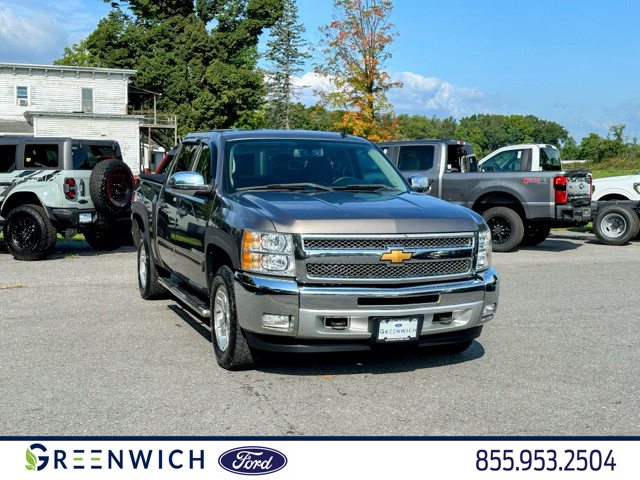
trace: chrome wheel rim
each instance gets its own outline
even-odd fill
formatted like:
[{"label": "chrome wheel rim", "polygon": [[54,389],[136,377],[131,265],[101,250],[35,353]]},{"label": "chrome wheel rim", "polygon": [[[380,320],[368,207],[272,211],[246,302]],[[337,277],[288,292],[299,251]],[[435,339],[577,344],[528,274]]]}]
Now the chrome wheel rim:
[{"label": "chrome wheel rim", "polygon": [[146,249],[144,243],[143,243],[140,250],[139,257],[138,267],[139,273],[139,278],[140,284],[143,289],[146,287],[147,278],[146,277],[147,265],[146,267],[147,256]]},{"label": "chrome wheel rim", "polygon": [[230,319],[229,302],[227,292],[225,287],[221,285],[217,289],[214,300],[214,309],[213,316],[216,341],[219,349],[223,352],[227,350],[229,343]]},{"label": "chrome wheel rim", "polygon": [[607,215],[602,219],[601,224],[601,229],[605,236],[609,238],[618,238],[622,236],[626,230],[627,226],[626,219],[621,215],[616,213],[612,213]]}]

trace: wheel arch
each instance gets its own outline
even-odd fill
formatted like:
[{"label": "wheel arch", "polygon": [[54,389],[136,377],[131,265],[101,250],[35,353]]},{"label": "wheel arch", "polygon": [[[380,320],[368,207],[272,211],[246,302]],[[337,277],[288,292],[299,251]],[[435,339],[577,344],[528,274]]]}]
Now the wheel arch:
[{"label": "wheel arch", "polygon": [[44,208],[49,218],[53,220],[52,214],[49,210],[41,201],[37,194],[31,191],[18,191],[9,195],[5,200],[0,211],[0,216],[7,218],[6,217],[10,211],[19,206],[22,205],[32,204],[40,206]]},{"label": "wheel arch", "polygon": [[210,227],[205,234],[205,270],[207,281],[207,286],[210,292],[213,283],[213,279],[218,269],[223,265],[227,265],[233,270],[238,270],[240,267],[238,249],[232,237],[227,234],[221,233]]},{"label": "wheel arch", "polygon": [[493,207],[505,207],[514,210],[524,221],[526,218],[526,213],[521,199],[519,199],[514,193],[503,191],[491,191],[483,194],[478,197],[473,204],[472,209],[473,210],[480,214]]}]

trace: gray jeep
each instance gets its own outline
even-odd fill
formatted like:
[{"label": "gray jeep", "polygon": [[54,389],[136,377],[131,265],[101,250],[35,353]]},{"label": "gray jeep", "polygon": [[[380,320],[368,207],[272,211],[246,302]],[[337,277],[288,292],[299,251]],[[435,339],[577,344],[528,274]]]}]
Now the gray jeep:
[{"label": "gray jeep", "polygon": [[83,140],[67,138],[0,137],[0,220],[8,250],[17,260],[37,260],[45,258],[54,248],[58,232],[69,237],[81,232],[92,248],[99,250],[113,250],[120,246],[130,228],[130,209],[134,180],[130,169],[123,161],[118,143],[110,140]]}]

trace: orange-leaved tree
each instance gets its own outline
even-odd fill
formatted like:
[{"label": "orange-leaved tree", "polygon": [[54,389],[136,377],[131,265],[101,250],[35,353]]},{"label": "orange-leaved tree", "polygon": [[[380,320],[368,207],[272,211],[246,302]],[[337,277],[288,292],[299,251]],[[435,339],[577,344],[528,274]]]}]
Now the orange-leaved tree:
[{"label": "orange-leaved tree", "polygon": [[393,110],[385,94],[392,88],[401,87],[402,83],[392,81],[388,73],[384,70],[386,61],[391,57],[390,46],[397,34],[389,20],[393,7],[392,2],[387,0],[333,0],[333,20],[330,24],[320,28],[323,58],[323,64],[316,65],[315,72],[330,79],[333,88],[329,91],[316,91],[323,101],[331,107],[345,110],[342,120],[335,126],[345,128],[352,134],[368,138],[372,141],[383,141],[393,139],[397,127]]}]

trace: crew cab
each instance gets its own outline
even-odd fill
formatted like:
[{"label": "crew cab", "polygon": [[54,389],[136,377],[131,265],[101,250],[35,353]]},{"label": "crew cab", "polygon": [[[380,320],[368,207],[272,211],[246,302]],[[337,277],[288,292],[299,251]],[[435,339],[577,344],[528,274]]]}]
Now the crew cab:
[{"label": "crew cab", "polygon": [[98,250],[112,250],[120,246],[130,230],[130,208],[133,191],[133,177],[129,168],[122,159],[120,148],[117,142],[109,140],[88,140],[69,138],[0,137],[0,221],[9,252],[18,260],[40,260],[50,254],[55,245],[58,233],[68,236],[81,232],[91,247]]},{"label": "crew cab", "polygon": [[375,145],[361,138],[331,133],[267,130],[263,131],[218,131],[188,134],[164,175],[140,174],[132,208],[134,240],[138,247],[138,282],[142,298],[151,299],[170,294],[210,322],[215,359],[225,369],[251,368],[259,351],[310,352],[350,351],[431,345],[455,354],[468,348],[497,310],[500,280],[491,265],[491,234],[482,217],[471,210],[418,193],[427,187],[426,177],[412,177],[410,185]]},{"label": "crew cab", "polygon": [[455,140],[421,140],[380,143],[380,147],[406,178],[418,174],[427,176],[431,182],[430,195],[467,207],[481,214],[491,228],[494,250],[500,252],[510,251],[521,245],[537,245],[546,239],[552,227],[560,227],[584,225],[591,220],[591,174],[587,171],[562,171],[555,146],[528,144],[501,148],[478,162],[469,143]]}]

